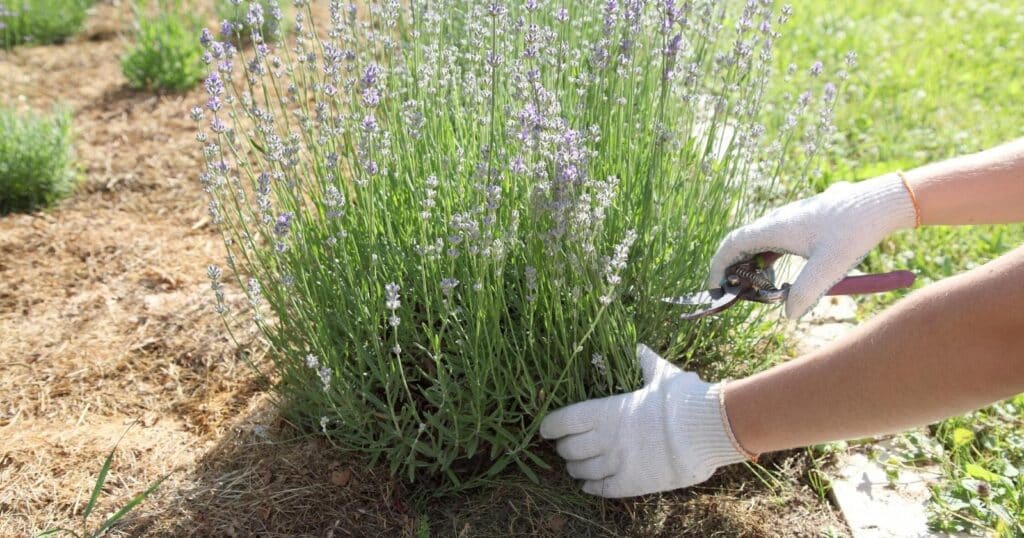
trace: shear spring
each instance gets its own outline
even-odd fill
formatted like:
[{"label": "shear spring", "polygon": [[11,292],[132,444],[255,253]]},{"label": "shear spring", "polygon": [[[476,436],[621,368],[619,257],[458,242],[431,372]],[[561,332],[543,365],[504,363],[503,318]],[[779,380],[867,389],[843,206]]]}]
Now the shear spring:
[{"label": "shear spring", "polygon": [[732,275],[746,281],[751,286],[756,290],[764,290],[771,291],[776,289],[773,282],[763,271],[750,268],[747,263],[733,268]]}]

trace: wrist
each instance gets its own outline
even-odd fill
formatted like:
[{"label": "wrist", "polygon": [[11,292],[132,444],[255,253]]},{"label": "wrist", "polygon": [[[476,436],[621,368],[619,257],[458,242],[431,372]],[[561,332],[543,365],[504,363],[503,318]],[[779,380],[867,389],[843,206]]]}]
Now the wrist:
[{"label": "wrist", "polygon": [[725,383],[712,384],[701,383],[700,389],[690,392],[682,402],[674,406],[669,416],[671,426],[675,431],[676,442],[683,443],[696,458],[712,469],[750,459],[755,456],[742,448],[733,436],[725,408],[722,390]]},{"label": "wrist", "polygon": [[726,405],[726,385],[730,380],[724,380],[716,385],[719,405],[719,409],[723,424],[724,429],[734,449],[746,459],[750,461],[756,462],[760,454],[752,452],[746,449],[738,439],[735,433],[734,427],[730,419]]},{"label": "wrist", "polygon": [[722,412],[729,420],[730,431],[736,442],[745,453],[758,455],[773,450],[765,446],[764,436],[759,433],[759,428],[762,424],[756,420],[756,413],[749,413],[750,405],[756,405],[756,395],[751,394],[750,377],[727,383],[723,383],[721,394]]},{"label": "wrist", "polygon": [[862,208],[864,215],[864,225],[878,228],[883,235],[899,230],[918,227],[920,220],[920,210],[915,196],[909,184],[905,181],[901,172],[897,172],[876,177],[856,184],[858,194],[849,202],[856,207]]}]

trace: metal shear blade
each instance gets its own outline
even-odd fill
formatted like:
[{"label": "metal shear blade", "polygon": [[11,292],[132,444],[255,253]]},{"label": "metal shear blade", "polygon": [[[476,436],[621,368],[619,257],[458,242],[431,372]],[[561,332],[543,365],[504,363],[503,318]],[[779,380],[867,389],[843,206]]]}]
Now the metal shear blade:
[{"label": "metal shear blade", "polygon": [[678,305],[688,305],[697,306],[713,304],[717,300],[721,298],[725,294],[723,288],[717,288],[712,290],[672,297],[661,298],[662,302]]},{"label": "metal shear blade", "polygon": [[670,298],[662,298],[663,302],[679,305],[698,306],[705,307],[700,310],[690,313],[681,314],[681,320],[691,320],[717,313],[730,307],[741,298],[740,289],[715,288],[707,291]]}]

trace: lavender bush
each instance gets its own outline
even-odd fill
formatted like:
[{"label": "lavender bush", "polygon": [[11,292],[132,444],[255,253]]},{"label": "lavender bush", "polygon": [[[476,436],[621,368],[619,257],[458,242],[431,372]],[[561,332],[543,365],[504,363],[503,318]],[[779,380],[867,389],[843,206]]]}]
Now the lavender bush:
[{"label": "lavender bush", "polygon": [[200,26],[198,17],[188,13],[189,4],[181,0],[136,0],[133,9],[135,16],[135,44],[122,59],[121,67],[130,87],[137,89],[155,89],[181,91],[194,87],[203,77],[205,71],[201,58],[204,49],[195,41],[194,33]]},{"label": "lavender bush", "polygon": [[[295,40],[275,49],[255,29],[281,12],[273,2],[248,2],[245,13],[254,48],[240,48],[204,30],[207,102],[192,110],[207,163],[200,177],[227,248],[227,268],[208,268],[219,311],[229,315],[223,299],[228,279],[247,291],[252,319],[272,345],[277,391],[284,414],[339,446],[383,460],[404,479],[441,475],[449,485],[470,485],[513,465],[531,476],[544,466],[533,435],[548,408],[638,387],[633,352],[639,340],[672,357],[714,359],[725,343],[750,336],[751,326],[738,323],[739,313],[682,325],[675,309],[658,298],[703,286],[709,257],[723,233],[752,210],[758,189],[769,189],[783,169],[802,169],[828,132],[835,87],[768,104],[765,93],[777,31],[789,14],[762,0],[738,6],[716,1],[524,1],[497,3],[460,0],[370,2],[366,9],[331,1],[327,8],[296,0]],[[781,125],[769,138],[762,123],[765,110],[775,110]]]},{"label": "lavender bush", "polygon": [[9,48],[20,45],[61,43],[81,29],[89,7],[93,4],[93,0],[0,0],[0,47]]},{"label": "lavender bush", "polygon": [[0,216],[14,212],[29,212],[45,209],[71,193],[76,183],[76,167],[74,163],[73,138],[71,128],[71,111],[65,108],[56,108],[51,115],[28,111],[22,112],[6,106],[0,106]]}]

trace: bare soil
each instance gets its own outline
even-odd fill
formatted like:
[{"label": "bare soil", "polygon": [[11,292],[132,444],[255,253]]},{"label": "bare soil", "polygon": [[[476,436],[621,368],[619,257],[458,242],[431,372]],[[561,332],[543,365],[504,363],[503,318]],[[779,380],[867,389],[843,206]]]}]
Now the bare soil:
[{"label": "bare soil", "polygon": [[254,334],[242,331],[233,342],[213,310],[204,268],[224,257],[219,237],[207,218],[205,198],[198,184],[199,154],[187,108],[203,101],[201,88],[185,94],[154,94],[127,89],[118,63],[128,41],[129,13],[126,6],[100,2],[91,14],[86,31],[68,44],[0,52],[0,104],[46,111],[58,104],[72,108],[82,182],[74,195],[50,211],[0,217],[0,536],[27,536],[58,526],[76,529],[103,459],[121,438],[93,526],[155,480],[170,475],[158,492],[109,535],[154,536],[411,536],[428,527],[433,535],[472,536],[536,535],[731,536],[811,536],[830,528],[846,531],[829,504],[819,500],[802,480],[807,462],[800,453],[777,456],[769,466],[781,480],[770,488],[742,468],[729,469],[707,485],[684,492],[624,502],[581,498],[560,468],[544,476],[544,488],[511,474],[507,481],[454,498],[434,499],[391,479],[385,471],[343,455],[320,440],[300,435],[275,413],[262,380],[249,365],[264,362],[265,349]]}]

